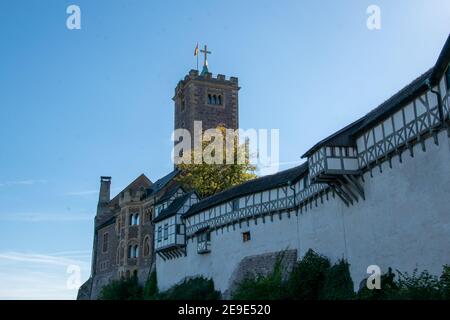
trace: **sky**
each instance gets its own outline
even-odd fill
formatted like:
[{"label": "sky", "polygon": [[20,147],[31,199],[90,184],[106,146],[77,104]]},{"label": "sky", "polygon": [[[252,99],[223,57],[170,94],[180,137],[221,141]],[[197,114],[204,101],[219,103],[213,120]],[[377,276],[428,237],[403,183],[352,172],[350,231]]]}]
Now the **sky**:
[{"label": "sky", "polygon": [[[89,277],[94,222],[100,175],[112,176],[113,196],[143,172],[153,181],[171,171],[171,139],[174,112],[172,99],[175,86],[196,63],[193,53],[196,43],[207,44],[212,53],[208,59],[211,73],[238,77],[241,88],[239,95],[240,128],[280,129],[280,170],[302,163],[301,155],[315,143],[364,115],[434,65],[450,31],[450,2],[446,0],[343,0],[339,1],[211,0],[182,1],[114,0],[3,0],[0,5],[0,203],[0,299],[75,299],[77,290],[70,282],[74,266],[79,267],[81,283]],[[66,8],[73,3],[81,8],[81,30],[68,30]],[[369,30],[366,26],[368,5],[380,7],[381,30]]]}]

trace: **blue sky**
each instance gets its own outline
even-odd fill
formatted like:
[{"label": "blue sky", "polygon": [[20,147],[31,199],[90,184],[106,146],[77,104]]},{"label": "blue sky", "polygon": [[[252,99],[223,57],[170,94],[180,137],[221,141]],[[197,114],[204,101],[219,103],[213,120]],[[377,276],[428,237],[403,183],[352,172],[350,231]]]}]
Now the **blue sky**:
[{"label": "blue sky", "polygon": [[[368,112],[433,65],[450,31],[450,2],[446,0],[388,1],[375,0],[333,1],[229,1],[63,0],[10,0],[0,2],[0,200],[0,299],[27,298],[75,298],[76,291],[65,288],[67,264],[81,265],[83,281],[89,276],[93,223],[100,175],[111,175],[114,194],[143,172],[154,181],[170,171],[171,133],[173,126],[173,109],[172,98],[176,84],[195,64],[193,53],[196,42],[208,45],[212,52],[209,60],[210,72],[240,77],[240,126],[245,129],[254,128],[280,129],[280,161],[287,163],[282,169],[301,162],[300,155],[318,141]],[[381,8],[381,30],[371,31],[366,28],[366,9],[373,3]],[[81,7],[81,30],[68,30],[66,9],[71,3]]]}]

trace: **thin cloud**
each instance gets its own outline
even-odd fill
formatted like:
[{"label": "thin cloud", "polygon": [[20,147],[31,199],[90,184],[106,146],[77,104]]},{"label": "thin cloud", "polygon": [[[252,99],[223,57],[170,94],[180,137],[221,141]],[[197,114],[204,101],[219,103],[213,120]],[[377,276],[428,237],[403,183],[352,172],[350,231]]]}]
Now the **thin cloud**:
[{"label": "thin cloud", "polygon": [[9,181],[1,183],[0,182],[0,186],[7,186],[20,185],[24,186],[27,185],[27,186],[31,185],[40,184],[44,184],[48,182],[47,180],[42,179],[38,180],[28,179],[26,180]]},{"label": "thin cloud", "polygon": [[0,252],[0,282],[2,285],[0,288],[0,300],[12,299],[75,299],[77,294],[77,288],[67,287],[68,279],[73,274],[68,272],[68,267],[74,265],[78,266],[81,272],[80,277],[80,285],[89,277],[90,269],[90,256],[76,259],[72,257],[81,253],[85,254],[89,251],[81,251],[68,251],[50,254],[46,253],[39,253],[17,252],[12,251],[4,252]]},{"label": "thin cloud", "polygon": [[6,252],[4,253],[0,253],[0,261],[7,261],[26,262],[36,264],[53,265],[66,266],[74,264],[79,264],[80,260],[70,258],[63,256],[55,256],[43,254],[26,253],[12,252]]}]

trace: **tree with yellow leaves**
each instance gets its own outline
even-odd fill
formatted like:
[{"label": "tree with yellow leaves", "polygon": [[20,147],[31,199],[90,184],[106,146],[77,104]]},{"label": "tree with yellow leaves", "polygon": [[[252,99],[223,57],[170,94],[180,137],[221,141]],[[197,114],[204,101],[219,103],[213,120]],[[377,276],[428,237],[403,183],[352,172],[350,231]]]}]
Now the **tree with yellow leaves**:
[{"label": "tree with yellow leaves", "polygon": [[234,186],[255,178],[254,172],[257,168],[250,163],[248,148],[248,142],[239,146],[238,136],[234,130],[221,127],[217,127],[219,128],[206,130],[201,141],[201,148],[195,148],[183,154],[183,161],[177,165],[181,172],[178,176],[177,179],[183,187],[189,190],[194,190],[198,193],[200,197],[207,197]]}]

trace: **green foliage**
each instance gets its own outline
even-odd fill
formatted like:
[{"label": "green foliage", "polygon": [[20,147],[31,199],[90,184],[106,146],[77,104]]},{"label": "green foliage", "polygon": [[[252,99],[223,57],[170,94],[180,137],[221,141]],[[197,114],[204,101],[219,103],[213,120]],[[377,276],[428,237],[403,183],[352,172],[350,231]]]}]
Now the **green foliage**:
[{"label": "green foliage", "polygon": [[427,270],[423,270],[420,274],[416,268],[410,276],[407,272],[403,273],[397,270],[398,276],[398,281],[393,280],[395,276],[392,272],[390,267],[387,274],[382,275],[381,280],[381,289],[368,290],[365,286],[358,292],[358,298],[364,300],[432,300],[449,299],[450,285],[450,267],[445,264],[441,277],[439,278],[430,274]]},{"label": "green foliage", "polygon": [[99,297],[100,300],[138,300],[142,299],[143,293],[142,287],[138,283],[137,276],[132,276],[134,277],[124,279],[116,280],[111,281],[108,285],[104,286],[101,291]]},{"label": "green foliage", "polygon": [[440,278],[441,291],[443,299],[450,300],[450,265],[444,265],[443,270],[443,272]]},{"label": "green foliage", "polygon": [[[381,276],[381,289],[368,290],[364,282],[356,297],[353,291],[353,283],[349,270],[349,265],[345,260],[341,260],[331,267],[328,259],[310,249],[301,260],[294,267],[287,280],[284,279],[284,252],[278,255],[272,272],[266,276],[258,275],[244,279],[233,293],[232,298],[238,300],[273,300],[288,299],[311,300],[323,299],[328,300],[344,300],[356,298],[363,300],[429,300],[450,299],[450,265],[444,265],[442,274],[439,278],[430,274],[426,269],[420,273],[415,269],[411,275],[398,271],[398,280],[390,267],[387,273]],[[152,272],[149,276],[143,289],[139,284],[136,276],[112,281],[102,289],[98,299],[105,300],[216,300],[222,299],[220,292],[215,290],[213,280],[200,277],[188,279],[164,292],[159,293],[156,272]]]},{"label": "green foliage", "polygon": [[161,300],[219,300],[221,296],[220,292],[215,290],[214,283],[212,279],[208,279],[201,277],[197,277],[184,280],[181,284],[176,285],[172,287],[168,290],[159,294],[158,297]]},{"label": "green foliage", "polygon": [[348,262],[344,260],[340,260],[334,265],[326,272],[324,284],[321,291],[319,298],[325,300],[346,300],[354,298],[353,283],[350,275],[349,266]]},{"label": "green foliage", "polygon": [[280,254],[277,258],[272,272],[268,276],[258,275],[246,278],[241,282],[239,283],[232,295],[232,299],[237,300],[278,300],[287,298],[287,290],[286,283],[284,283],[282,278],[283,272],[283,266],[284,254]]},{"label": "green foliage", "polygon": [[287,285],[289,294],[291,298],[301,300],[314,300],[318,299],[320,291],[324,284],[326,274],[330,267],[330,261],[325,257],[318,254],[311,249],[305,254],[302,260],[295,265],[290,275],[288,285]]},{"label": "green foliage", "polygon": [[398,285],[395,281],[395,274],[393,273],[391,268],[389,268],[387,273],[381,275],[380,284],[382,289],[375,289],[371,290],[367,288],[366,284],[366,280],[364,280],[362,288],[359,291],[357,295],[358,299],[363,300],[386,300],[391,299],[395,296],[399,289]]},{"label": "green foliage", "polygon": [[442,298],[441,291],[441,285],[438,277],[431,275],[426,269],[419,274],[416,268],[410,276],[407,272],[403,273],[397,270],[399,275],[398,286],[399,287],[398,291],[394,291],[394,295],[389,298],[397,299],[408,300],[436,300]]},{"label": "green foliage", "polygon": [[[207,197],[224,190],[243,183],[257,177],[254,173],[256,167],[250,163],[250,158],[247,149],[247,144],[239,145],[239,141],[237,135],[227,139],[227,130],[223,127],[218,127],[216,130],[216,136],[212,136],[212,141],[218,143],[217,148],[213,148],[212,152],[205,152],[211,148],[209,140],[205,138],[199,151],[195,149],[185,153],[182,157],[188,161],[177,165],[181,172],[176,179],[186,190],[195,190],[202,198]],[[212,156],[216,155],[222,160],[217,162],[207,161],[201,161],[196,164],[195,159],[204,159],[205,153]],[[227,140],[234,142],[231,146],[227,144]],[[228,157],[234,161],[227,161]]]},{"label": "green foliage", "polygon": [[143,296],[144,300],[157,300],[158,298],[159,291],[157,285],[157,278],[156,271],[154,271],[150,273],[149,277],[146,282],[144,287]]}]

